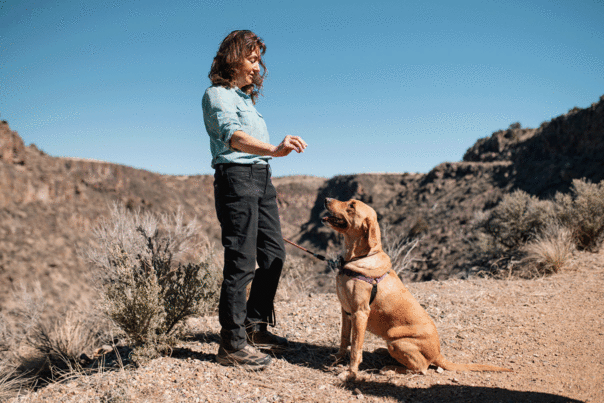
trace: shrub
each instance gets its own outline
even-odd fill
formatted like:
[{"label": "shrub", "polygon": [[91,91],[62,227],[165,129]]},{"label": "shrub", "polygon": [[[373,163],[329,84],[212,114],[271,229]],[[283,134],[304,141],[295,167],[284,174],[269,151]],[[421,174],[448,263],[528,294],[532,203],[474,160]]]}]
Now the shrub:
[{"label": "shrub", "polygon": [[23,377],[19,375],[17,370],[8,359],[0,359],[0,401],[7,401],[11,398],[16,396],[21,389],[28,383]]},{"label": "shrub", "polygon": [[[161,351],[188,317],[206,312],[215,308],[220,284],[220,274],[213,262],[213,256],[206,240],[205,246],[196,220],[184,225],[182,213],[156,216],[148,212],[130,211],[120,205],[114,205],[111,209],[109,219],[101,221],[95,230],[95,243],[84,254],[93,267],[93,280],[101,294],[101,309],[118,327],[124,331],[133,345],[141,348],[140,353],[146,357],[154,354],[142,352],[154,345]],[[184,263],[185,258],[196,257],[194,262]]]},{"label": "shrub", "polygon": [[557,225],[552,225],[547,227],[544,231],[538,234],[535,238],[521,248],[526,254],[524,261],[526,267],[530,267],[533,275],[545,275],[555,273],[561,270],[568,262],[573,255],[575,248],[571,232],[568,228]]},{"label": "shrub", "polygon": [[100,326],[90,314],[80,313],[74,310],[62,315],[48,311],[39,283],[35,283],[33,287],[28,288],[23,285],[14,294],[17,308],[10,312],[10,316],[0,315],[0,401],[10,395],[14,395],[25,387],[54,379],[87,371],[84,365],[88,363],[87,353],[91,353],[101,342]]},{"label": "shrub", "polygon": [[313,288],[315,283],[312,277],[317,275],[315,272],[311,272],[310,266],[304,259],[287,255],[281,275],[277,292],[276,299],[289,301],[294,299],[301,294],[310,290]]},{"label": "shrub", "polygon": [[501,202],[493,209],[489,218],[485,224],[486,231],[499,243],[505,247],[511,249],[521,246],[547,226],[552,224],[556,219],[554,204],[550,201],[545,200],[543,201],[521,190],[517,190],[512,193],[504,196]]},{"label": "shrub", "polygon": [[101,329],[98,322],[91,321],[88,316],[74,311],[69,311],[67,314],[49,322],[41,322],[30,331],[26,338],[27,344],[34,349],[35,355],[31,356],[29,360],[24,357],[24,361],[44,363],[47,368],[43,366],[38,369],[47,370],[57,373],[67,373],[80,372],[84,370],[83,365],[87,364],[88,357],[92,355],[92,351],[101,344]]},{"label": "shrub", "polygon": [[582,180],[575,179],[572,183],[571,194],[556,194],[555,200],[559,219],[570,230],[579,249],[592,251],[596,249],[602,240],[604,233],[604,180],[597,184],[589,183]]},{"label": "shrub", "polygon": [[393,228],[387,224],[383,226],[382,235],[382,246],[385,253],[390,257],[393,270],[400,276],[409,266],[412,261],[412,253],[421,240],[421,234],[427,230],[427,224],[420,218],[410,230],[407,235],[401,234],[395,234]]}]

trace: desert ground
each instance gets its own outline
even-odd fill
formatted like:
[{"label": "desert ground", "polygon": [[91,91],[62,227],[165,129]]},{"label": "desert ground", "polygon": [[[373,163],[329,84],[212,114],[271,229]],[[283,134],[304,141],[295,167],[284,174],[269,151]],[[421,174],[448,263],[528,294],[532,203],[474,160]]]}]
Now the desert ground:
[{"label": "desert ground", "polygon": [[534,280],[480,278],[412,283],[407,287],[433,317],[439,331],[443,353],[450,361],[488,363],[514,369],[509,373],[450,372],[431,367],[427,375],[383,372],[382,367],[396,363],[392,358],[373,352],[385,344],[370,334],[366,339],[360,380],[343,382],[336,377],[347,365],[333,365],[331,354],[336,353],[339,337],[340,308],[335,294],[307,292],[278,303],[276,333],[287,336],[292,343],[291,351],[275,356],[271,366],[260,372],[249,372],[237,367],[224,367],[215,362],[219,328],[217,316],[195,318],[189,321],[189,337],[168,356],[154,360],[142,367],[134,368],[127,366],[127,352],[119,361],[114,353],[105,357],[112,367],[91,375],[74,376],[13,399],[13,402],[358,402],[604,402],[604,321],[601,304],[604,299],[604,253],[579,253],[563,272]]}]

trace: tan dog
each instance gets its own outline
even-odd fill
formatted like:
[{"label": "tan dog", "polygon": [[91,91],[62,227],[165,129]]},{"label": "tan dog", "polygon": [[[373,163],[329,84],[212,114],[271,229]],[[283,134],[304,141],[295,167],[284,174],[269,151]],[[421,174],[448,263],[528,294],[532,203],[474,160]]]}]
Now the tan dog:
[{"label": "tan dog", "polygon": [[[342,202],[327,198],[324,204],[330,214],[322,219],[324,223],[344,235],[346,252],[343,267],[336,279],[336,290],[342,309],[341,346],[336,356],[338,360],[344,359],[348,348],[351,344],[351,358],[348,372],[343,374],[346,378],[356,378],[359,365],[362,360],[362,347],[366,330],[382,338],[386,341],[389,354],[406,367],[408,371],[425,373],[431,363],[447,370],[476,371],[512,371],[501,367],[479,364],[458,364],[448,361],[440,352],[439,338],[435,324],[427,313],[405,287],[391,267],[390,259],[382,249],[380,231],[376,213],[372,208],[357,200]],[[378,283],[374,301],[370,303],[373,285],[366,280],[380,278],[384,279]],[[362,275],[366,279],[359,279],[355,273]]]}]

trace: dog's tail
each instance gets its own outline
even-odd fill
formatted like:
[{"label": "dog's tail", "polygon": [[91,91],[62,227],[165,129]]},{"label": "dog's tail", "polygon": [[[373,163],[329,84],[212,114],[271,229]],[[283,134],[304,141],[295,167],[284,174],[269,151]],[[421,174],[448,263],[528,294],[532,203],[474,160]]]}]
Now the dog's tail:
[{"label": "dog's tail", "polygon": [[449,361],[441,354],[433,361],[433,365],[436,365],[446,370],[455,371],[482,371],[505,372],[513,372],[513,370],[501,367],[491,365],[483,364],[462,364],[454,363]]}]

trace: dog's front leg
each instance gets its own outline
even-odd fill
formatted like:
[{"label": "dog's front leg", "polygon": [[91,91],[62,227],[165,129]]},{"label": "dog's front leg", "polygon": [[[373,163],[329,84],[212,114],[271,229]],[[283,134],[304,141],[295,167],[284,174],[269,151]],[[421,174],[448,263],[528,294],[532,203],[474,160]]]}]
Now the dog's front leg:
[{"label": "dog's front leg", "polygon": [[363,346],[365,333],[367,325],[369,313],[362,310],[360,310],[353,313],[350,318],[351,324],[351,345],[350,364],[348,372],[343,376],[347,379],[353,379],[357,378],[358,368],[362,360]]},{"label": "dog's front leg", "polygon": [[341,338],[339,350],[335,357],[336,363],[342,361],[346,356],[349,345],[350,347],[351,335],[351,320],[350,315],[345,312],[342,307],[341,334]]}]

